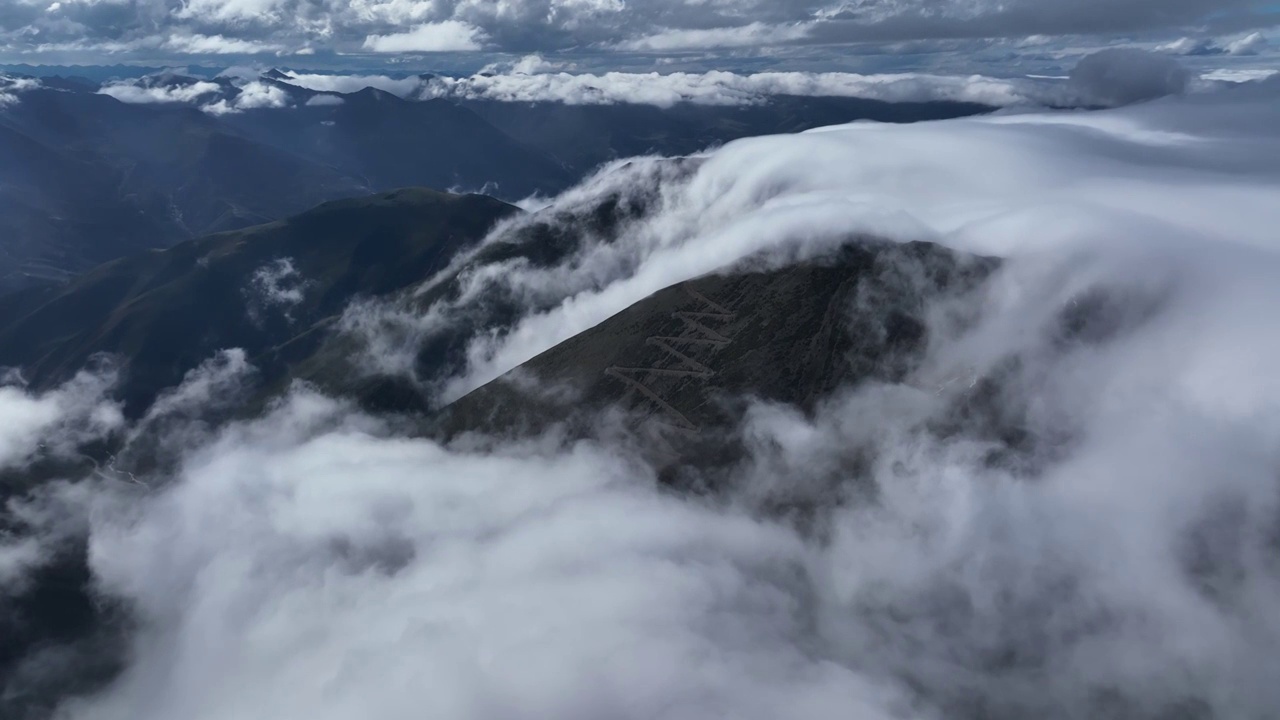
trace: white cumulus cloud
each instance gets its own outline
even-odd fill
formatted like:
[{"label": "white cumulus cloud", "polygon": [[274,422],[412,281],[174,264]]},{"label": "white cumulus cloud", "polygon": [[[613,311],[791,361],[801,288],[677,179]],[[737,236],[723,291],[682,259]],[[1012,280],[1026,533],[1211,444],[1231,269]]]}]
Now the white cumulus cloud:
[{"label": "white cumulus cloud", "polygon": [[123,102],[136,104],[159,103],[191,103],[207,95],[220,92],[222,88],[217,83],[202,81],[179,85],[166,85],[148,86],[134,81],[126,80],[108,83],[102,86],[98,92],[112,97]]},{"label": "white cumulus cloud", "polygon": [[448,52],[473,51],[481,48],[484,38],[483,33],[476,27],[463,22],[451,21],[421,24],[406,32],[383,35],[371,35],[366,38],[363,47],[374,52],[385,53],[424,52]]},{"label": "white cumulus cloud", "polygon": [[281,51],[285,49],[283,45],[221,35],[209,35],[194,34],[190,35],[175,35],[168,38],[163,44],[164,48],[178,53],[195,55],[206,54],[222,55],[227,54],[255,54]]},{"label": "white cumulus cloud", "polygon": [[239,87],[235,96],[230,100],[224,99],[202,106],[202,110],[214,115],[232,114],[254,109],[277,109],[291,106],[292,99],[288,92],[273,84],[257,81],[252,81]]}]

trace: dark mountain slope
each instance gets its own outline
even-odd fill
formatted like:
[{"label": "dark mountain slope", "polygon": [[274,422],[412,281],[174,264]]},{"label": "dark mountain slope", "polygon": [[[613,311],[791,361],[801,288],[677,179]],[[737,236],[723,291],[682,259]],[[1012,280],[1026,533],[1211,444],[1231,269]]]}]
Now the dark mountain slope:
[{"label": "dark mountain slope", "polygon": [[[215,232],[238,229],[299,213],[324,201],[411,186],[482,189],[510,198],[559,191],[575,178],[549,156],[518,143],[471,112],[447,101],[409,102],[372,88],[345,96],[339,105],[307,106],[304,101],[318,94],[285,85],[297,107],[255,109],[216,116],[186,103],[124,103],[82,83],[54,78],[0,110],[0,294],[40,280],[60,281],[110,259]],[[180,88],[194,79],[158,75],[151,83],[156,91]],[[235,98],[236,88],[223,80],[221,92],[200,96],[199,103]]]},{"label": "dark mountain slope", "polygon": [[409,294],[399,294],[380,310],[405,319],[432,315],[438,319],[428,334],[408,330],[419,337],[404,346],[407,357],[397,358],[398,371],[390,376],[364,363],[368,338],[344,333],[310,334],[304,345],[296,342],[277,348],[276,361],[290,366],[290,372],[336,395],[357,397],[372,411],[428,413],[437,408],[436,383],[466,370],[468,344],[479,335],[507,333],[524,314],[551,310],[557,302],[553,294],[533,299],[501,282],[486,282],[483,290],[475,291],[469,279],[475,276],[502,277],[502,264],[514,262],[545,268],[572,262],[575,254],[586,252],[597,242],[613,242],[626,224],[653,210],[658,202],[662,178],[674,178],[691,173],[698,161],[678,159],[665,162],[665,172],[627,184],[627,188],[578,206],[540,211],[504,230],[451,271]]},{"label": "dark mountain slope", "polygon": [[159,244],[178,230],[159,203],[120,194],[121,174],[100,160],[67,150],[55,144],[47,144],[0,123],[0,291],[40,280],[63,280],[68,274],[129,252],[133,252]]},{"label": "dark mountain slope", "polygon": [[460,102],[515,139],[553,155],[576,173],[585,173],[606,160],[647,154],[684,155],[739,138],[771,134],[790,133],[857,120],[873,120],[883,122],[911,122],[959,117],[991,112],[995,108],[973,103],[951,102],[894,103],[856,98],[777,96],[762,104],[743,106],[709,106],[684,102],[668,108],[637,104],[573,105],[550,102],[516,103],[474,100]]},{"label": "dark mountain slope", "polygon": [[516,209],[494,199],[478,195],[456,196],[425,190],[404,190],[378,196],[331,202],[285,221],[186,242],[167,250],[117,260],[96,269],[63,288],[29,292],[0,300],[0,366],[21,366],[34,387],[51,387],[72,375],[97,353],[117,354],[127,362],[121,392],[131,413],[141,412],[160,389],[177,384],[186,373],[219,349],[242,347],[251,358],[340,312],[355,295],[377,296],[403,288],[439,269],[459,250],[477,241],[495,222]]},{"label": "dark mountain slope", "polygon": [[362,193],[366,186],[352,176],[279,149],[248,139],[197,109],[179,105],[130,105],[101,94],[45,88],[24,92],[20,101],[0,110],[0,197],[5,211],[0,215],[7,231],[0,244],[0,291],[22,285],[24,276],[59,278],[144,248],[163,247],[194,236],[264,222],[296,213],[326,200]]},{"label": "dark mountain slope", "polygon": [[[632,425],[683,444],[709,441],[715,446],[731,435],[746,397],[782,403],[808,411],[838,387],[870,380],[900,383],[914,366],[926,343],[925,305],[972,289],[997,266],[994,260],[960,255],[930,243],[895,244],[860,240],[824,261],[773,269],[741,268],[692,280],[656,293],[593,328],[541,354],[515,370],[456,401],[442,413],[441,428],[447,437],[474,430],[502,435],[541,431],[554,422],[567,422],[573,434],[594,432],[601,412],[625,410]],[[686,448],[680,453],[684,460],[724,453],[695,453]]]},{"label": "dark mountain slope", "polygon": [[303,211],[325,200],[359,193],[367,187],[353,176],[322,163],[249,139],[209,114],[183,104],[126,104],[104,95],[41,89],[28,92],[0,119],[37,140],[112,167],[119,175],[121,196],[160,197],[169,207],[172,216],[191,236],[225,228],[224,215],[239,214],[244,218],[236,228]]},{"label": "dark mountain slope", "polygon": [[226,117],[224,121],[255,140],[323,161],[361,178],[371,188],[422,186],[444,189],[460,187],[476,191],[487,185],[486,192],[507,199],[518,199],[537,192],[549,194],[569,186],[577,178],[544,152],[514,140],[470,110],[444,100],[414,102],[371,88],[341,96],[340,104],[307,106],[303,100],[319,94],[278,83],[299,99],[299,108],[256,110]]}]

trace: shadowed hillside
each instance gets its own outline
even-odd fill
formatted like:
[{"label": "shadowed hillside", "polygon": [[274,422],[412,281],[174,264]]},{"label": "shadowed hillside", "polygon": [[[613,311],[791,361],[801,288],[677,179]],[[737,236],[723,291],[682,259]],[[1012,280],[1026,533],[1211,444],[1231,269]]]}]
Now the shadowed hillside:
[{"label": "shadowed hillside", "polygon": [[98,352],[123,357],[126,375],[121,390],[130,410],[141,411],[160,389],[172,385],[218,349],[240,347],[252,357],[337,315],[355,295],[376,297],[413,284],[443,266],[455,253],[477,241],[499,219],[516,210],[498,200],[478,195],[456,196],[425,190],[403,190],[383,195],[329,203],[284,221],[186,242],[169,249],[116,260],[93,270],[65,287],[30,291],[0,299],[0,366],[21,366],[34,387],[48,387],[70,377]]}]

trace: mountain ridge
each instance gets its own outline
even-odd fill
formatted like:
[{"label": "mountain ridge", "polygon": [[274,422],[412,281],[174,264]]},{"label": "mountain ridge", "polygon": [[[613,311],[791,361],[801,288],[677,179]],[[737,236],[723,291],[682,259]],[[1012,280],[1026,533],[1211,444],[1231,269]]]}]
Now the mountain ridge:
[{"label": "mountain ridge", "polygon": [[[105,353],[125,356],[129,368],[120,391],[134,413],[141,412],[159,390],[177,383],[183,375],[221,348],[242,347],[253,357],[339,312],[357,294],[375,297],[408,286],[442,266],[459,251],[479,241],[494,223],[518,210],[495,199],[477,195],[453,195],[425,189],[407,189],[360,198],[333,201],[286,220],[205,237],[104,264],[63,288],[37,290],[0,299],[0,312],[9,315],[0,327],[0,365],[22,367],[33,388],[51,387],[67,379],[96,354]],[[286,307],[253,296],[255,273],[276,273],[277,292],[292,294]],[[254,302],[267,303],[253,318]]]}]

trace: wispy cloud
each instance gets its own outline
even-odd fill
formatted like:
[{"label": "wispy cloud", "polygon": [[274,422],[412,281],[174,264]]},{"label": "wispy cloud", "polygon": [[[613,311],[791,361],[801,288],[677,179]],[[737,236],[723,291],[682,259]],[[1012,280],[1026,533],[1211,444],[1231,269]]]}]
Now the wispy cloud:
[{"label": "wispy cloud", "polygon": [[37,79],[29,78],[17,78],[0,75],[0,107],[9,104],[17,102],[22,92],[39,87],[40,83]]},{"label": "wispy cloud", "polygon": [[101,372],[84,371],[58,389],[43,393],[31,393],[19,385],[0,385],[0,449],[0,470],[24,466],[38,456],[62,457],[75,452],[78,445],[106,436],[122,428],[125,422],[119,406],[107,395],[116,378],[115,371],[106,370]]},{"label": "wispy cloud", "polygon": [[98,92],[104,95],[108,95],[122,102],[138,104],[159,103],[190,103],[212,94],[218,93],[223,89],[217,83],[202,81],[181,84],[163,85],[148,85],[133,81],[119,81],[104,84]]}]

